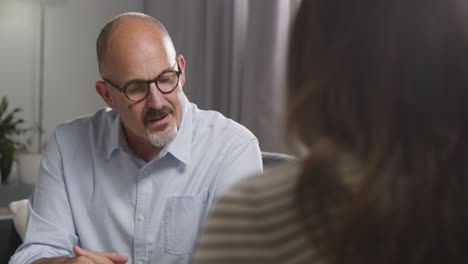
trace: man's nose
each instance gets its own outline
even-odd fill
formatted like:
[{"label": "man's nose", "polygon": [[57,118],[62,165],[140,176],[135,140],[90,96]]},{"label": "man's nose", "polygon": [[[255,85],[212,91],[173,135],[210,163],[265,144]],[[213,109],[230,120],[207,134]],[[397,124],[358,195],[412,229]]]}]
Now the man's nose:
[{"label": "man's nose", "polygon": [[149,91],[147,103],[151,106],[156,108],[157,109],[158,109],[163,106],[163,103],[164,99],[163,95],[159,90],[157,87],[155,82],[150,82],[148,88],[149,86]]}]

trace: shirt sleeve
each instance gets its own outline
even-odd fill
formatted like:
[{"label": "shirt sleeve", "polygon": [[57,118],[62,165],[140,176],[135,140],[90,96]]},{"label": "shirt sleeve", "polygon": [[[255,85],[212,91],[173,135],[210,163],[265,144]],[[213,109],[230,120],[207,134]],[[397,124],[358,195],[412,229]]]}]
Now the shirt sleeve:
[{"label": "shirt sleeve", "polygon": [[17,250],[10,260],[10,264],[16,264],[30,263],[41,258],[62,257],[69,257],[73,256],[73,245],[79,241],[75,231],[74,224],[63,175],[63,168],[61,156],[58,130],[56,130],[43,154],[40,170],[34,193],[30,196],[30,204],[28,208],[29,213],[24,242]]},{"label": "shirt sleeve", "polygon": [[262,157],[258,142],[256,138],[251,138],[246,144],[240,145],[235,148],[228,153],[226,158],[219,177],[217,187],[215,191],[215,197],[217,197],[224,192],[230,187],[244,178],[263,173]]}]

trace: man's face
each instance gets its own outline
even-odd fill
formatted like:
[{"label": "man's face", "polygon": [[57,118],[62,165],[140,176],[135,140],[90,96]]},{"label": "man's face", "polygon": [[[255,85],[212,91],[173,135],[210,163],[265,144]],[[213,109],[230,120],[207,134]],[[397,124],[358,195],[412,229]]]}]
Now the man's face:
[{"label": "man's face", "polygon": [[[138,102],[131,101],[127,97],[109,84],[101,81],[99,85],[106,85],[109,99],[105,99],[109,106],[117,110],[120,116],[130,143],[144,140],[159,148],[163,147],[173,140],[181,123],[183,112],[183,93],[182,88],[185,81],[185,61],[182,56],[176,57],[175,51],[169,38],[164,37],[154,25],[140,22],[135,24],[123,25],[112,35],[109,41],[108,51],[106,55],[104,77],[117,86],[123,87],[133,80],[153,80],[165,72],[170,71],[177,71],[179,66],[182,72],[175,90],[168,94],[164,94],[156,87],[155,83],[151,83],[148,96],[142,101]],[[103,97],[102,93],[98,91]]]}]

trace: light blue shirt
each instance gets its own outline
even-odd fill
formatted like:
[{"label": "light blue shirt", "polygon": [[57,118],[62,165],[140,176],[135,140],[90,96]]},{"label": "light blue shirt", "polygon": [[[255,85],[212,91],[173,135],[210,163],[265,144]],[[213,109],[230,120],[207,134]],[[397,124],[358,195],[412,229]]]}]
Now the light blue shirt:
[{"label": "light blue shirt", "polygon": [[197,236],[208,209],[216,196],[233,183],[245,177],[262,171],[262,162],[258,142],[254,135],[244,127],[214,111],[201,111],[185,98],[183,120],[175,140],[169,144],[150,162],[146,163],[131,152],[122,133],[121,122],[117,111],[103,108],[91,116],[76,119],[62,124],[57,127],[43,155],[40,172],[35,191],[32,196],[25,241],[12,258],[9,263],[21,264],[28,263],[44,257],[74,256],[72,248],[74,244],[96,251],[112,251],[129,257],[128,263],[142,264],[149,263],[188,263]]}]

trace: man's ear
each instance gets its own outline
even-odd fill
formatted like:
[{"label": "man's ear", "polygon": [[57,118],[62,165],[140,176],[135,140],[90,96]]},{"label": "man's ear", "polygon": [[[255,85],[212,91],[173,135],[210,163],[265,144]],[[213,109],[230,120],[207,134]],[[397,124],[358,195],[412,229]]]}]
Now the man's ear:
[{"label": "man's ear", "polygon": [[104,81],[97,81],[95,85],[96,91],[102,98],[110,108],[115,108],[116,106],[116,104],[112,98],[111,99],[109,88]]},{"label": "man's ear", "polygon": [[180,78],[181,86],[183,87],[185,83],[185,74],[186,62],[182,54],[177,57],[177,61],[181,71],[182,72],[179,78]]}]

